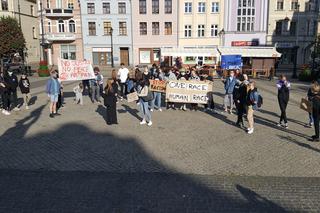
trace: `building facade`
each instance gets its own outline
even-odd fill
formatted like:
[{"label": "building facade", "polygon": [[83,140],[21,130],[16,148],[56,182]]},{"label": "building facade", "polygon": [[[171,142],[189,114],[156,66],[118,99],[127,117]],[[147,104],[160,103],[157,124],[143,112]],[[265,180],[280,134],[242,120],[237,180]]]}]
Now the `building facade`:
[{"label": "building facade", "polygon": [[224,0],[186,0],[180,1],[179,10],[179,47],[188,47],[213,48],[221,45],[221,40],[219,34],[223,28],[223,22]]},{"label": "building facade", "polygon": [[318,19],[319,13],[319,0],[274,0],[270,1],[269,10],[269,18],[268,22],[269,24],[267,38],[267,44],[269,45],[276,46],[278,51],[283,54],[278,65],[288,65],[292,66],[297,58],[297,64],[304,64],[309,62],[311,55],[311,50],[317,34]]},{"label": "building facade", "polygon": [[[65,59],[76,60],[83,60],[82,30],[81,24],[80,7],[78,0],[39,0],[38,3],[39,14],[40,30],[40,40],[42,40],[42,35],[43,33],[45,42],[49,47],[45,50],[47,57],[48,63],[51,65],[57,65],[59,58]],[[41,16],[43,20],[43,26],[44,30],[42,33],[41,20]]]},{"label": "building facade", "polygon": [[112,1],[108,0],[104,1],[98,0],[81,0],[81,8],[83,31],[84,59],[91,60],[94,65],[105,66],[111,66],[113,61],[116,66],[122,63],[129,65],[133,63],[132,57],[131,10],[131,1],[127,0],[120,0]]},{"label": "building facade", "polygon": [[266,45],[266,39],[268,19],[268,0],[225,0],[224,21],[224,35],[222,35],[222,46],[262,46]]},{"label": "building facade", "polygon": [[133,53],[134,57],[133,61],[135,65],[140,64],[144,64],[146,65],[156,63],[156,64],[160,63],[160,51],[161,47],[178,47],[178,0],[132,0],[132,13]]},{"label": "building facade", "polygon": [[[21,0],[17,1],[9,0],[2,0],[0,10],[0,16],[10,16],[16,18],[21,27],[24,37],[26,41],[25,62],[30,65],[35,64],[39,62],[40,52],[40,44],[38,39],[39,37],[39,26],[37,20],[37,14],[36,7],[37,9],[37,4],[36,0]],[[18,11],[20,7],[20,12]]]}]

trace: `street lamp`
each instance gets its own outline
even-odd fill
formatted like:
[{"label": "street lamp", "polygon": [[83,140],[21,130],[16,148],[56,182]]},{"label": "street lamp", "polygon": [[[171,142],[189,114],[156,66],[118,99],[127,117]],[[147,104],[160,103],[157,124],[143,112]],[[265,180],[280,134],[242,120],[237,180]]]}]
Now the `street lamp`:
[{"label": "street lamp", "polygon": [[293,73],[292,78],[297,78],[297,67],[298,55],[299,43],[298,39],[299,41],[299,10],[300,6],[298,3],[297,8],[297,19],[296,36],[296,43],[294,47],[293,46],[294,53],[295,51],[294,64]]},{"label": "street lamp", "polygon": [[224,46],[224,40],[225,32],[224,27],[218,34],[220,38],[220,46]]},{"label": "street lamp", "polygon": [[111,65],[113,69],[114,67],[114,63],[113,48],[113,29],[112,26],[110,30],[111,36]]},{"label": "street lamp", "polygon": [[[40,15],[41,21],[41,32],[42,30],[41,36],[41,40],[42,52],[43,60],[46,61],[47,61],[47,59],[45,49],[45,44],[44,31],[44,27],[43,12],[42,0],[40,2],[41,17]],[[41,59],[41,53],[40,55],[40,61]]]}]

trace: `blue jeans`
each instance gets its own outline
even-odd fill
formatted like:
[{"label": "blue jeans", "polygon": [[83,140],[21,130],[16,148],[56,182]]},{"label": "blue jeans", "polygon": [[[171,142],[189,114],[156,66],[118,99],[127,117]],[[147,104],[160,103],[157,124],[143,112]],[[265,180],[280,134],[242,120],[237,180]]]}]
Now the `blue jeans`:
[{"label": "blue jeans", "polygon": [[142,115],[143,120],[147,120],[145,121],[149,122],[151,121],[151,115],[149,110],[149,106],[148,102],[144,102],[141,98],[139,99],[140,105],[140,111]]},{"label": "blue jeans", "polygon": [[127,92],[128,94],[131,93],[132,89],[134,88],[134,84],[133,80],[128,80],[127,83]]},{"label": "blue jeans", "polygon": [[100,87],[98,85],[94,85],[92,86],[91,87],[91,100],[93,103],[96,99],[96,101],[100,101]]},{"label": "blue jeans", "polygon": [[313,124],[314,123],[314,119],[313,118],[312,113],[309,113],[309,124]]},{"label": "blue jeans", "polygon": [[161,93],[159,92],[154,92],[154,98],[151,102],[151,109],[155,109],[154,108],[156,104],[157,109],[160,109],[161,107]]}]

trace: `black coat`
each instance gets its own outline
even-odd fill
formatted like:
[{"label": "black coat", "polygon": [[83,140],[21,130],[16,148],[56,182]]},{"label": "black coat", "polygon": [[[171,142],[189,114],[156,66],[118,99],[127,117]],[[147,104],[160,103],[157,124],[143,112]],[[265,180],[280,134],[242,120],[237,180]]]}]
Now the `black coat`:
[{"label": "black coat", "polygon": [[15,92],[18,86],[18,79],[16,75],[12,74],[11,76],[9,75],[5,75],[4,79],[7,86],[8,91],[13,92]]},{"label": "black coat", "polygon": [[23,79],[21,78],[19,82],[19,87],[21,91],[21,93],[25,94],[30,93],[30,83],[28,79],[27,78]]},{"label": "black coat", "polygon": [[103,97],[104,99],[104,105],[107,107],[115,106],[113,105],[116,103],[117,99],[116,95],[118,90],[118,84],[114,82],[112,85],[112,89],[107,92],[106,91],[106,95],[105,93]]},{"label": "black coat", "polygon": [[288,103],[289,99],[289,87],[288,89],[285,85],[281,85],[283,86],[279,89],[278,90],[278,98],[280,102],[280,100],[286,103]]}]

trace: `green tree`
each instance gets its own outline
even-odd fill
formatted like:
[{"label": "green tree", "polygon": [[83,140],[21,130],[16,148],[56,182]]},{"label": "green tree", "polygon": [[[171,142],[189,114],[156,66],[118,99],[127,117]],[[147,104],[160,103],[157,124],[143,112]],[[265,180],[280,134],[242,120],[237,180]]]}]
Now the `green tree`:
[{"label": "green tree", "polygon": [[0,17],[0,57],[2,57],[11,54],[9,53],[20,52],[26,47],[26,42],[21,29],[16,19],[11,17]]}]

